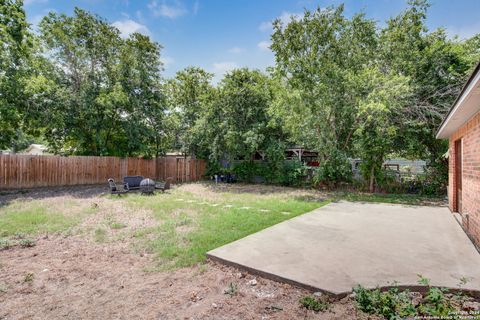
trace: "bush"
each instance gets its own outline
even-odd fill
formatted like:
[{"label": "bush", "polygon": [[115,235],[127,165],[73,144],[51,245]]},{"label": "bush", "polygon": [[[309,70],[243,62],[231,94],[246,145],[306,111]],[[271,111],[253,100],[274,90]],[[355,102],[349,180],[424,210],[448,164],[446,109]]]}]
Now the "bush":
[{"label": "bush", "polygon": [[379,289],[371,290],[366,289],[359,285],[354,290],[356,301],[359,309],[367,313],[381,315],[387,319],[392,319],[403,318],[415,315],[415,309],[409,297],[409,290],[399,292],[397,288],[393,288],[385,292],[381,292]]},{"label": "bush", "polygon": [[[382,293],[379,289],[370,290],[366,289],[361,286],[357,286],[354,290],[356,303],[359,309],[364,312],[371,314],[381,315],[387,319],[400,319],[423,316],[426,317],[444,318],[446,319],[454,314],[458,314],[458,311],[455,307],[453,301],[463,301],[465,297],[460,294],[452,295],[447,295],[447,289],[429,287],[427,291],[424,295],[418,294],[411,294],[409,290],[400,291],[397,287],[392,288]],[[421,285],[428,285],[428,280],[422,277],[419,282]],[[456,307],[461,310],[461,304]],[[415,295],[417,297],[415,302],[414,299]]]},{"label": "bush", "polygon": [[32,273],[27,273],[24,278],[24,282],[28,283],[29,282],[33,282],[34,278],[34,274]]},{"label": "bush", "polygon": [[[448,178],[442,177],[437,174],[437,169],[429,166],[430,167],[426,167],[425,172],[420,174],[409,173],[408,175],[403,174],[399,176],[398,172],[394,170],[386,170],[382,169],[377,175],[375,179],[376,183],[376,191],[381,192],[399,194],[405,193],[408,194],[417,194],[427,196],[441,196],[446,195],[446,182]],[[362,180],[354,180],[356,189],[361,190],[368,190],[368,181]]]},{"label": "bush", "polygon": [[427,166],[424,175],[419,176],[418,180],[419,188],[419,193],[426,195],[445,195],[446,193],[448,178],[448,171],[445,173],[442,167],[436,166]]},{"label": "bush", "polygon": [[222,169],[223,169],[218,161],[209,161],[208,160],[206,169],[205,174],[206,177],[210,177],[220,173]]},{"label": "bush", "polygon": [[307,168],[304,164],[297,160],[292,161],[285,161],[283,165],[282,169],[278,176],[278,183],[285,186],[296,186],[300,185],[304,182],[307,175]]},{"label": "bush", "polygon": [[305,181],[307,168],[304,164],[297,160],[292,161],[282,161],[281,166],[271,166],[267,163],[250,161],[245,161],[235,165],[232,171],[240,181],[249,182],[255,182],[260,178],[269,183],[287,186],[296,186],[300,185]]},{"label": "bush", "polygon": [[265,165],[266,173],[265,179],[270,183],[281,183],[280,175],[281,177],[285,163],[285,154],[286,144],[276,141],[275,141],[268,144],[268,146],[265,151],[265,156],[266,160]]},{"label": "bush", "polygon": [[446,194],[446,187],[445,182],[439,181],[433,173],[427,172],[420,174],[413,174],[405,176],[402,176],[401,180],[388,175],[388,171],[384,174],[384,178],[378,183],[377,188],[382,191],[388,193],[397,193],[418,194],[428,196],[441,196]]},{"label": "bush", "polygon": [[350,182],[352,179],[352,171],[351,164],[346,155],[339,151],[335,151],[331,153],[330,158],[324,160],[320,162],[320,165],[313,179],[314,185],[324,184],[329,186],[336,185],[341,182]]},{"label": "bush", "polygon": [[455,309],[452,305],[451,301],[445,297],[445,293],[449,290],[438,288],[430,288],[426,294],[422,303],[418,306],[418,310],[420,314],[438,317],[446,317],[451,316]]},{"label": "bush", "polygon": [[240,181],[249,182],[254,182],[255,177],[259,176],[265,178],[266,174],[265,170],[262,165],[253,161],[242,161],[234,166],[232,171]]},{"label": "bush", "polygon": [[376,179],[376,190],[381,192],[397,194],[407,193],[407,189],[408,190],[410,186],[401,181],[398,175],[397,171],[386,169],[388,170],[382,170],[378,175]]},{"label": "bush", "polygon": [[26,235],[25,234],[20,232],[16,232],[13,238],[14,239],[18,240],[26,238]]}]

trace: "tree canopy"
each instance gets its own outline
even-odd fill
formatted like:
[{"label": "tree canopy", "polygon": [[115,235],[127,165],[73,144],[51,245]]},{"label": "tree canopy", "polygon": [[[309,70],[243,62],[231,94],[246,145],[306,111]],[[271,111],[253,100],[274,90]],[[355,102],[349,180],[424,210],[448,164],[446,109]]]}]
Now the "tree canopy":
[{"label": "tree canopy", "polygon": [[385,159],[392,156],[428,159],[430,168],[445,179],[447,166],[443,156],[447,147],[446,142],[435,139],[436,129],[458,93],[470,71],[480,58],[480,34],[466,40],[448,36],[444,29],[428,30],[426,21],[429,4],[427,0],[409,0],[408,8],[382,25],[360,13],[347,18],[343,5],[308,10],[287,22],[274,21],[270,47],[275,56],[275,64],[265,72],[243,68],[228,72],[218,84],[212,84],[213,74],[197,67],[187,67],[168,80],[162,76],[161,45],[138,32],[122,39],[118,29],[101,17],[76,7],[72,16],[51,12],[40,21],[38,33],[31,32],[21,0],[5,0],[0,6],[0,149],[16,150],[34,140],[45,142],[51,151],[61,154],[133,156],[156,156],[172,151],[208,159],[213,163],[226,159],[251,159],[259,152],[273,168],[280,169],[274,162],[283,161],[283,150],[289,145],[300,145],[318,152],[320,165],[316,179],[320,181],[337,183],[349,179],[349,158],[363,158],[362,171],[372,187],[383,179],[381,167]]},{"label": "tree canopy", "polygon": [[29,76],[29,70],[28,61],[33,49],[33,42],[32,35],[28,29],[28,25],[23,7],[21,1],[8,0],[0,2],[0,125],[1,129],[0,142],[0,149],[12,146],[14,150],[15,145],[21,137],[21,128],[26,107],[25,94],[25,83]]},{"label": "tree canopy", "polygon": [[[480,59],[478,48],[471,44],[478,43],[478,35],[468,40],[447,37],[445,30],[440,29],[429,32],[426,25],[428,2],[424,0],[409,1],[408,9],[387,21],[386,27],[382,28],[362,14],[357,14],[349,19],[344,15],[343,5],[304,12],[304,17],[293,19],[285,25],[279,20],[275,21],[272,37],[272,46],[276,59],[275,69],[283,80],[286,93],[279,96],[282,101],[275,103],[275,111],[282,117],[295,140],[300,144],[310,146],[318,150],[325,167],[333,163],[333,167],[320,172],[341,172],[338,158],[361,157],[364,175],[370,179],[373,189],[373,178],[381,179],[381,166],[387,156],[396,155],[412,158],[425,158],[445,175],[447,167],[442,156],[446,151],[446,143],[435,139],[436,129],[459,91],[472,66]],[[343,176],[327,174],[324,179],[343,180]]]}]

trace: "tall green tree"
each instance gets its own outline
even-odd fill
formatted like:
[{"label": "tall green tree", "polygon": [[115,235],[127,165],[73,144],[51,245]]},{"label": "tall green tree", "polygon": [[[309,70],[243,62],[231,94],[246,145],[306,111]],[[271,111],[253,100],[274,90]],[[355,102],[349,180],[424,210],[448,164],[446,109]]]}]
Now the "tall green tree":
[{"label": "tall green tree", "polygon": [[48,126],[47,137],[52,141],[63,141],[61,146],[65,151],[79,154],[89,154],[98,155],[115,154],[116,144],[113,137],[126,101],[123,88],[117,85],[119,79],[116,68],[121,45],[121,41],[118,30],[111,26],[103,19],[76,7],[73,16],[51,12],[40,23],[41,36],[49,55],[55,63],[60,87],[67,93],[63,95],[65,99],[56,111],[55,122]]},{"label": "tall green tree", "polygon": [[383,164],[387,157],[396,151],[395,141],[402,119],[402,115],[405,111],[405,103],[411,96],[410,88],[408,84],[408,78],[401,76],[389,74],[384,74],[376,69],[373,69],[365,74],[365,80],[369,93],[366,97],[359,102],[359,107],[357,117],[359,125],[356,128],[354,136],[354,154],[362,159],[361,167],[364,177],[369,181],[369,189],[371,192],[375,191],[375,185],[380,179],[384,178]]},{"label": "tall green tree", "polygon": [[[281,95],[274,112],[285,117],[286,126],[299,144],[318,151],[322,166],[333,165],[333,168],[324,168],[323,172],[344,172],[337,165],[346,166],[346,157],[352,155],[353,135],[360,122],[359,110],[360,102],[367,97],[369,93],[364,81],[368,70],[376,67],[376,52],[378,45],[378,38],[375,22],[365,18],[364,14],[358,14],[349,19],[343,15],[344,8],[341,6],[311,11],[306,10],[303,17],[291,20],[286,26],[279,20],[275,21],[271,47],[276,56],[276,71],[283,80],[286,93]],[[342,175],[328,175],[327,179],[342,180]]]},{"label": "tall green tree", "polygon": [[257,70],[250,70],[246,68],[241,68],[227,73],[220,83],[211,102],[208,107],[203,118],[198,121],[197,130],[204,131],[212,159],[240,159],[251,160],[256,151],[266,151],[270,145],[282,141],[282,131],[272,119],[269,113],[269,107],[273,98],[271,79],[266,75]]},{"label": "tall green tree", "polygon": [[396,155],[413,158],[427,158],[431,167],[437,168],[445,181],[446,163],[442,156],[446,150],[446,143],[435,139],[435,133],[441,120],[450,107],[474,63],[479,60],[478,36],[465,41],[457,38],[449,38],[441,28],[430,33],[426,26],[427,9],[430,4],[425,0],[410,0],[408,9],[387,21],[387,26],[382,29],[359,13],[348,20],[343,14],[343,6],[306,11],[303,17],[294,19],[284,26],[279,20],[275,22],[272,37],[272,48],[276,57],[276,72],[285,90],[277,96],[273,111],[280,116],[294,139],[301,144],[319,151],[322,166],[333,166],[319,172],[327,172],[326,179],[335,180],[342,179],[341,175],[331,173],[343,172],[341,158],[361,156],[364,160],[365,176],[371,183],[381,178],[381,164],[386,157]]},{"label": "tall green tree", "polygon": [[203,133],[196,123],[204,116],[208,103],[214,98],[213,89],[211,82],[213,75],[198,67],[188,67],[177,72],[174,78],[168,80],[165,86],[172,119],[176,125],[174,134],[175,140],[173,147],[189,155],[205,156],[205,147],[202,143]]},{"label": "tall green tree", "polygon": [[169,147],[169,132],[171,128],[166,122],[167,99],[162,86],[162,64],[160,60],[160,54],[161,46],[154,42],[150,41],[149,37],[138,33],[133,33],[122,46],[121,52],[120,75],[123,91],[127,93],[128,101],[125,115],[122,119],[122,125],[125,129],[128,154],[140,153],[152,156],[158,156],[165,153]]},{"label": "tall green tree", "polygon": [[51,114],[45,125],[45,135],[55,150],[77,154],[132,156],[137,155],[158,155],[166,151],[164,122],[166,105],[161,85],[161,78],[160,45],[151,41],[149,37],[136,33],[132,34],[128,39],[122,39],[118,30],[100,17],[75,7],[73,16],[51,13],[40,22],[41,39],[46,50],[46,56],[52,61],[55,84],[53,88],[55,99],[45,106],[44,112]]},{"label": "tall green tree", "polygon": [[429,32],[426,23],[429,4],[428,0],[410,0],[408,8],[397,16],[387,21],[387,26],[381,30],[380,40],[381,44],[379,51],[384,69],[390,70],[391,73],[408,77],[412,93],[409,99],[405,101],[404,113],[398,117],[403,120],[397,124],[398,134],[396,138],[396,154],[414,158],[423,158],[429,160],[429,167],[435,170],[431,174],[446,182],[448,169],[446,159],[442,156],[446,153],[448,146],[446,142],[435,138],[435,134],[444,116],[448,111],[463,85],[470,71],[480,58],[478,43],[478,35],[472,39],[464,40],[448,37],[444,29],[439,29]]},{"label": "tall green tree", "polygon": [[23,134],[21,133],[26,103],[24,94],[26,79],[29,75],[28,63],[33,49],[32,36],[30,32],[23,7],[23,1],[19,0],[5,0],[0,3],[0,129],[0,149],[9,148],[15,145],[15,139],[20,138]]}]

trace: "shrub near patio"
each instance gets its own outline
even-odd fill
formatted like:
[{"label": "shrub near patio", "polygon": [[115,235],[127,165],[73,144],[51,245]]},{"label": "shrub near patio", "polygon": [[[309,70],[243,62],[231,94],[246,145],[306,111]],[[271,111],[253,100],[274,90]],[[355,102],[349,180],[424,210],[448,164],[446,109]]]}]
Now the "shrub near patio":
[{"label": "shrub near patio", "polygon": [[[445,288],[430,287],[428,279],[419,275],[419,284],[428,287],[427,291],[423,293],[406,290],[401,290],[395,285],[388,290],[383,292],[379,289],[367,289],[359,285],[353,289],[355,299],[358,309],[366,313],[379,315],[387,319],[423,318],[430,319],[479,319],[480,316],[478,308],[479,304],[470,296],[461,292],[450,292]],[[460,288],[465,284],[467,280],[462,278],[458,286]]]},{"label": "shrub near patio", "polygon": [[169,194],[157,195],[150,197],[140,197],[136,195],[130,195],[124,199],[134,208],[144,208],[152,210],[154,216],[163,222],[160,226],[145,230],[139,231],[136,235],[138,239],[137,249],[142,250],[146,249],[158,256],[160,269],[164,269],[190,266],[205,260],[205,252],[241,238],[283,221],[325,205],[329,201],[318,201],[298,200],[291,196],[280,194],[257,195],[248,193],[242,194],[224,192],[206,196],[176,189]]}]

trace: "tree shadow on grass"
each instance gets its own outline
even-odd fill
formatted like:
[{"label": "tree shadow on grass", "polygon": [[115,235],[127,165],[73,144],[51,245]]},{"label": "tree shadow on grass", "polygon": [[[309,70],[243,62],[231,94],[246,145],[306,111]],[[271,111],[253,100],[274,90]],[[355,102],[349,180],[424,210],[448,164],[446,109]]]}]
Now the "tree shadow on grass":
[{"label": "tree shadow on grass", "polygon": [[208,189],[209,191],[219,193],[229,192],[230,193],[240,193],[263,194],[265,195],[270,194],[277,194],[295,191],[300,190],[307,190],[305,189],[265,184],[243,183],[239,182],[235,183],[217,183],[209,181],[199,183],[204,187]]},{"label": "tree shadow on grass", "polygon": [[221,193],[229,192],[229,193],[265,195],[287,194],[292,196],[292,199],[308,202],[322,202],[330,198],[324,192],[313,189],[298,187],[291,187],[274,185],[264,184],[233,183],[220,183],[216,184],[213,182],[204,182],[199,183],[210,192]]},{"label": "tree shadow on grass", "polygon": [[109,188],[105,185],[78,185],[76,186],[46,187],[38,188],[0,191],[0,208],[6,206],[12,202],[19,199],[24,200],[31,200],[42,199],[65,196],[69,196],[80,199],[84,199],[93,198],[109,194]]}]

